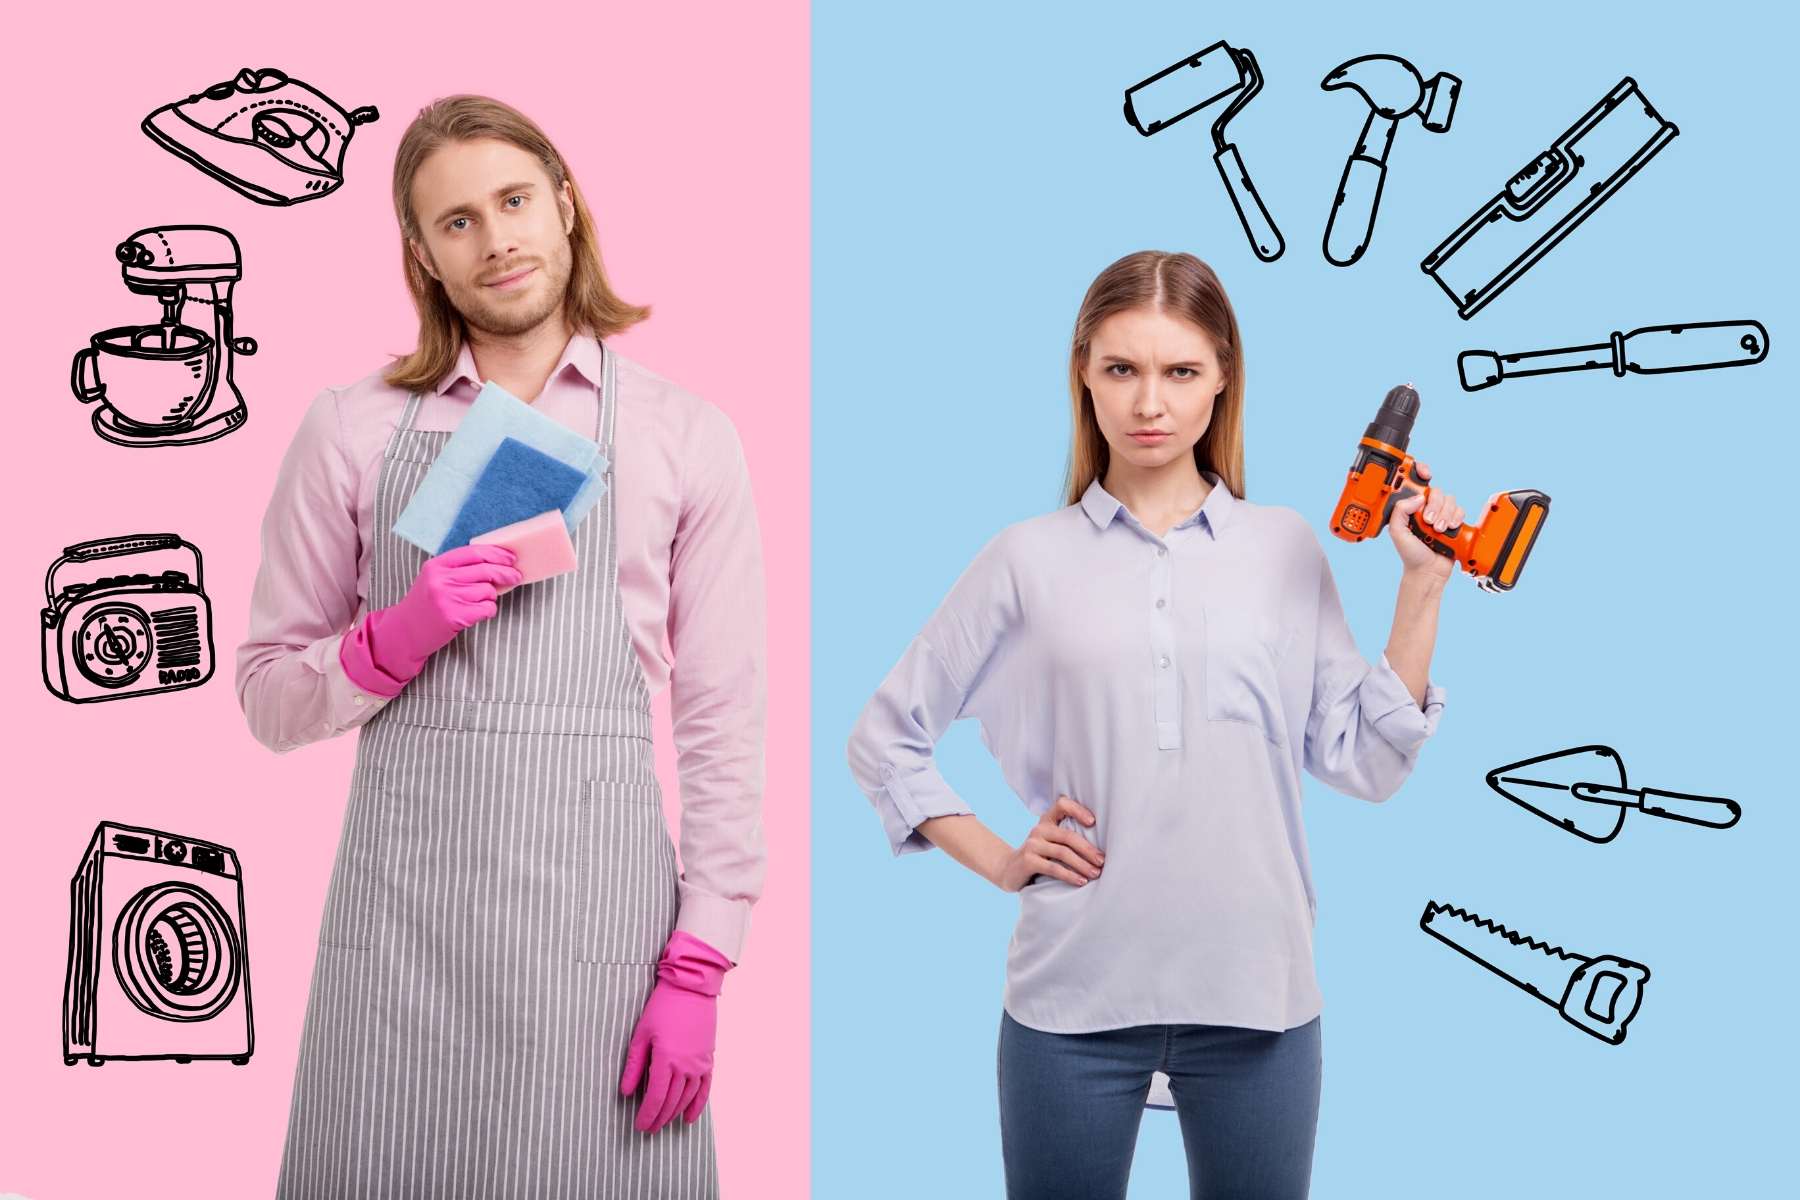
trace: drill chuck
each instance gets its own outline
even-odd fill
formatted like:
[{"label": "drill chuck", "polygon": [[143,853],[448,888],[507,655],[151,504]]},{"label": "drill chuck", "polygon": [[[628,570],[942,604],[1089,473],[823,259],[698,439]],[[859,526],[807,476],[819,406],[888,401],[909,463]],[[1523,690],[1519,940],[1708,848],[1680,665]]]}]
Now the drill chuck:
[{"label": "drill chuck", "polygon": [[1364,436],[1389,445],[1403,452],[1407,449],[1414,423],[1420,409],[1420,396],[1410,385],[1399,385],[1389,391],[1383,401],[1375,419],[1367,426]]}]

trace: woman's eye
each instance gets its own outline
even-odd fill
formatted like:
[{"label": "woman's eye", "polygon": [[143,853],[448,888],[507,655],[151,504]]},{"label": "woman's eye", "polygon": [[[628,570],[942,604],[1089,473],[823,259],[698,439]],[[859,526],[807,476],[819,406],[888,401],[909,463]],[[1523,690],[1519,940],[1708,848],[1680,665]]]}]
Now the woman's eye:
[{"label": "woman's eye", "polygon": [[1129,376],[1133,369],[1129,364],[1117,363],[1108,365],[1107,372],[1117,378],[1123,378]]},{"label": "woman's eye", "polygon": [[1195,377],[1197,373],[1193,368],[1187,367],[1177,367],[1171,369],[1171,373],[1178,379],[1189,379]]}]

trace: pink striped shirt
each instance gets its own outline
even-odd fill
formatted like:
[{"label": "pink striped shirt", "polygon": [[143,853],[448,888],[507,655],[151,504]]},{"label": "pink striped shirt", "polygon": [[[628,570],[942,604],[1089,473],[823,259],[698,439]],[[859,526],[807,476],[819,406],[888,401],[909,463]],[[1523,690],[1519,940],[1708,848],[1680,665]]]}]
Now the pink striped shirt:
[{"label": "pink striped shirt", "polygon": [[[761,823],[765,710],[765,605],[760,537],[746,465],[735,429],[722,411],[619,355],[613,460],[619,585],[633,645],[652,694],[669,686],[681,797],[681,905],[677,925],[737,961],[766,868]],[[383,452],[407,398],[375,373],[347,387],[326,388],[310,405],[284,458],[262,526],[262,559],[252,594],[248,636],[237,654],[237,693],[254,736],[278,753],[358,728],[384,704],[349,681],[339,662],[339,642],[365,613],[374,542],[373,509]],[[533,407],[592,438],[602,359],[595,339],[579,333],[570,339]],[[483,384],[466,344],[453,371],[420,403],[415,429],[455,430]]]}]

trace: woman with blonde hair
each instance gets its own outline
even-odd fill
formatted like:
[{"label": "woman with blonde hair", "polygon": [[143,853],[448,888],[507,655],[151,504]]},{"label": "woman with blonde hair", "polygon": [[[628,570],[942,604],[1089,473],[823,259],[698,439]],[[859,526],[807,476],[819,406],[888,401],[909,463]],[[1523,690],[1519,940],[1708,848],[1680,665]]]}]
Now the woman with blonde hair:
[{"label": "woman with blonde hair", "polygon": [[[1307,1194],[1319,1103],[1321,1001],[1312,966],[1313,891],[1301,813],[1301,770],[1350,795],[1380,802],[1400,787],[1439,720],[1444,694],[1427,677],[1449,562],[1406,528],[1412,516],[1442,529],[1463,518],[1453,496],[1433,490],[1397,505],[1388,527],[1403,567],[1391,636],[1378,666],[1357,651],[1319,540],[1299,513],[1246,499],[1243,461],[1244,355],[1235,315],[1213,270],[1189,254],[1139,252],[1110,265],[1091,285],[1076,320],[1069,368],[1074,430],[1065,508],[1008,526],[982,549],[867,704],[849,742],[850,769],[878,812],[896,855],[938,847],[997,886],[1020,895],[1020,916],[1011,942],[997,1060],[1003,1157],[1009,1197],[1123,1198],[1142,1110],[1158,1073],[1166,1076],[1181,1125],[1193,1195],[1286,1198]],[[952,721],[975,718],[1008,783],[1039,819],[1017,848],[984,826],[935,768],[932,750]]]}]

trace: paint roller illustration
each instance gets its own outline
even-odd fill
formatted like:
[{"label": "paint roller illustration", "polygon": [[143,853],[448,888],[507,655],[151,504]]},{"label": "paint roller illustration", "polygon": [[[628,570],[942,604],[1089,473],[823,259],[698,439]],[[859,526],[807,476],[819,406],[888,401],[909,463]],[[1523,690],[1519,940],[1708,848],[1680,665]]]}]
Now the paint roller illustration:
[{"label": "paint roller illustration", "polygon": [[1143,136],[1154,134],[1229,96],[1230,100],[1212,124],[1215,163],[1255,255],[1265,263],[1280,258],[1285,244],[1246,170],[1236,145],[1225,139],[1225,125],[1262,89],[1262,74],[1250,50],[1230,47],[1222,40],[1133,85],[1125,94],[1124,113],[1127,121]]}]

